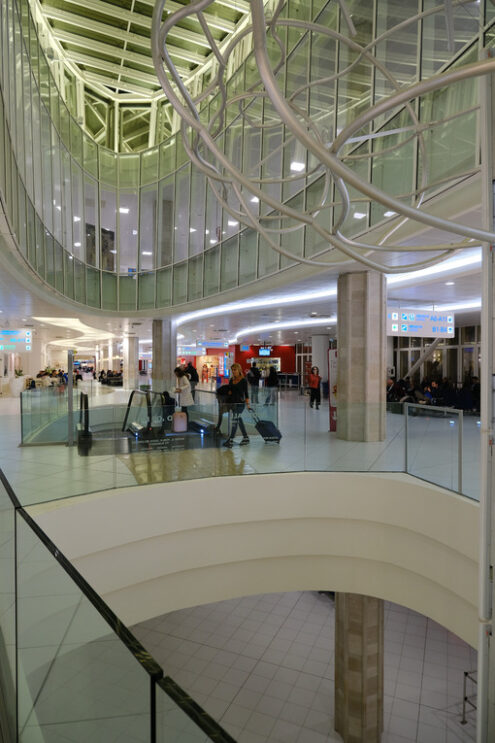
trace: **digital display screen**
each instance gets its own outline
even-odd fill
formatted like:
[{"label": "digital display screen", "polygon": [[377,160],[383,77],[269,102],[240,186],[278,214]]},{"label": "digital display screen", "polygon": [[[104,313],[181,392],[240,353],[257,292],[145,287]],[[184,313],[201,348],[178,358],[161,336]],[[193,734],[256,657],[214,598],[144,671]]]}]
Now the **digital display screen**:
[{"label": "digital display screen", "polygon": [[271,354],[271,348],[259,348],[259,356],[270,356]]}]

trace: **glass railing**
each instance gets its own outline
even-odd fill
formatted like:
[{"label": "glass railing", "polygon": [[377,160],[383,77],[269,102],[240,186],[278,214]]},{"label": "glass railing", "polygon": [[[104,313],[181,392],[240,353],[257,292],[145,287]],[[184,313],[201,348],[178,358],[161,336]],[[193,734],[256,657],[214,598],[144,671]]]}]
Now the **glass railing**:
[{"label": "glass railing", "polygon": [[[427,405],[393,403],[385,407],[356,404],[337,411],[339,432],[332,432],[327,400],[318,411],[309,407],[308,397],[295,390],[272,393],[260,387],[257,402],[240,411],[218,399],[214,391],[199,387],[195,391],[195,404],[189,407],[187,431],[176,425],[174,400],[158,392],[117,390],[115,395],[87,398],[88,412],[79,412],[75,406],[73,435],[75,447],[44,448],[38,457],[31,448],[23,450],[28,459],[27,472],[14,471],[16,489],[23,505],[126,486],[231,475],[308,471],[375,472],[404,472],[475,499],[479,499],[480,416],[458,410]],[[53,392],[53,410],[47,413],[48,423],[30,414],[29,443],[48,443],[47,433],[60,432],[59,444],[67,442],[67,413]],[[49,480],[39,479],[35,489],[29,488],[29,474],[36,467],[55,467],[57,475]],[[23,432],[28,424],[23,420]]]},{"label": "glass railing", "polygon": [[234,743],[233,739],[170,678],[164,678],[161,668],[66,559],[19,504],[2,471],[0,469],[0,511],[2,542],[0,609],[0,694],[4,703],[0,706],[1,724],[7,741],[54,743],[60,741],[133,741],[145,743],[200,743],[211,740]]}]

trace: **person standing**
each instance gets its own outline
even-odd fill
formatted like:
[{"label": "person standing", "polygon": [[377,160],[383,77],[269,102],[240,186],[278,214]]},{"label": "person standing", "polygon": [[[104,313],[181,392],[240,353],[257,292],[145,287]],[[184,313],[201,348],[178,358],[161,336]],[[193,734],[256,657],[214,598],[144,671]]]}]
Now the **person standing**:
[{"label": "person standing", "polygon": [[195,390],[196,386],[199,382],[199,376],[196,369],[190,360],[185,370],[190,382],[191,392],[194,401],[195,399]]},{"label": "person standing", "polygon": [[277,401],[277,394],[279,383],[278,375],[276,370],[274,366],[270,366],[269,373],[265,380],[265,386],[267,389],[267,396],[264,405],[275,404]]},{"label": "person standing", "polygon": [[191,386],[187,374],[181,367],[177,367],[174,371],[176,378],[176,382],[175,393],[179,395],[179,404],[181,408],[181,411],[185,413],[187,418],[189,418],[188,413],[188,408],[194,404],[194,401],[191,392]]},{"label": "person standing", "polygon": [[242,413],[245,407],[250,408],[247,379],[243,375],[241,365],[235,362],[231,367],[231,378],[229,382],[227,394],[224,399],[228,402],[232,416],[232,424],[231,431],[229,436],[223,445],[228,448],[232,448],[238,425],[243,436],[239,446],[249,445],[249,438],[242,417]]},{"label": "person standing", "polygon": [[310,400],[309,405],[312,409],[315,403],[317,409],[319,409],[321,400],[321,382],[322,378],[319,374],[319,369],[317,366],[313,366],[309,375],[308,376],[308,384],[310,392]]},{"label": "person standing", "polygon": [[255,362],[253,362],[247,376],[247,379],[250,386],[251,400],[252,403],[258,403],[259,399],[259,384],[261,377],[261,373]]}]

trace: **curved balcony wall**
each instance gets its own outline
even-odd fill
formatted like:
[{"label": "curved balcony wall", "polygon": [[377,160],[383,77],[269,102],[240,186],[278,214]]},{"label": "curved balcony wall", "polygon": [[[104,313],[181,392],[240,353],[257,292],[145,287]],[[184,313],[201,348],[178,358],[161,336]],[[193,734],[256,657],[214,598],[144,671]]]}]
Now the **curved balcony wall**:
[{"label": "curved balcony wall", "polygon": [[[70,114],[55,83],[26,0],[5,0],[0,7],[1,74],[0,119],[0,189],[11,230],[21,254],[40,278],[69,300],[106,311],[131,312],[171,307],[213,296],[283,270],[294,263],[269,248],[254,230],[244,229],[219,206],[203,175],[191,166],[177,136],[139,154],[116,154],[89,138]],[[352,166],[379,186],[411,202],[424,168],[428,168],[428,194],[477,170],[477,87],[469,81],[421,98],[415,104],[420,122],[443,121],[425,134],[427,158],[421,161],[404,110],[376,123],[364,140],[354,145]],[[413,19],[375,45],[375,53],[403,86],[451,66],[476,60],[480,47],[492,45],[495,8],[489,2],[454,4],[454,52],[449,51],[444,13],[416,17],[419,8],[407,8],[398,0],[376,0],[372,3],[348,2],[358,33],[354,40],[367,45],[402,20]],[[331,84],[325,97],[311,88],[300,105],[328,131],[329,140],[356,115],[386,94],[385,83],[371,65],[351,59],[348,50],[310,34],[288,29],[288,55],[277,76],[288,97],[306,80],[356,62],[350,75]],[[290,172],[290,148],[281,149],[287,133],[281,125],[255,132],[238,118],[227,117],[225,130],[219,135],[226,153],[235,163],[277,179]],[[288,17],[301,16],[345,32],[345,24],[336,3],[300,0],[287,3]],[[272,184],[273,195],[295,206],[314,204],[321,194],[321,182],[308,176],[284,185]],[[382,206],[370,203],[351,192],[353,207],[345,232],[350,235],[364,232],[388,216]],[[309,257],[324,254],[328,247],[303,228],[279,237],[282,246],[296,255]],[[258,73],[251,53],[227,84],[232,91],[249,88]],[[202,113],[209,120],[218,108],[217,96],[204,101]],[[332,225],[333,207],[320,212],[327,227]],[[385,145],[378,133],[393,130]],[[424,12],[434,8],[433,0],[424,0]]]}]

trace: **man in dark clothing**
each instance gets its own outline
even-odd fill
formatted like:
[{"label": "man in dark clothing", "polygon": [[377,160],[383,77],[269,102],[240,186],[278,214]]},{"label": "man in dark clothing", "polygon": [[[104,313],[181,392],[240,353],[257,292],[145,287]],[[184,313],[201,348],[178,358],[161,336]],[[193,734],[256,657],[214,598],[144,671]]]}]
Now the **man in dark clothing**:
[{"label": "man in dark clothing", "polygon": [[191,392],[193,399],[195,399],[195,390],[196,386],[199,381],[199,376],[194,366],[189,362],[185,370],[186,373],[189,378],[190,382]]},{"label": "man in dark clothing", "polygon": [[259,387],[259,382],[261,377],[261,373],[254,361],[247,375],[247,379],[250,385],[251,401],[253,403],[258,403]]}]

